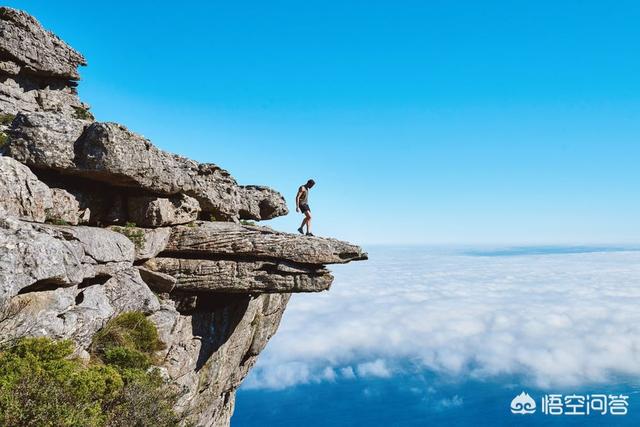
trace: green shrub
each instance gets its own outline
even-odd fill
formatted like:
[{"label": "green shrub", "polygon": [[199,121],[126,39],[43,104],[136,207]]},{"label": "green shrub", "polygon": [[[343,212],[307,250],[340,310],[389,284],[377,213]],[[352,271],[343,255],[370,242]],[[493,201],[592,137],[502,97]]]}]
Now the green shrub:
[{"label": "green shrub", "polygon": [[155,327],[141,312],[129,312],[114,318],[95,337],[92,349],[98,349],[97,359],[87,366],[77,359],[70,358],[75,346],[71,341],[53,341],[47,338],[30,338],[19,340],[16,345],[0,350],[0,425],[16,427],[38,426],[121,427],[168,427],[177,425],[180,421],[172,409],[178,395],[161,377],[158,369],[149,369],[152,352],[162,346]]},{"label": "green shrub", "polygon": [[127,380],[123,392],[115,402],[114,408],[109,411],[107,426],[112,427],[150,426],[159,427],[175,427],[180,422],[172,409],[172,403],[177,397],[173,391],[164,385],[164,381],[159,374],[159,370],[155,369],[148,373],[137,371],[127,370],[123,375]]},{"label": "green shrub", "polygon": [[71,355],[74,349],[74,345],[72,341],[66,340],[54,342],[45,338],[28,338],[19,341],[16,345],[10,348],[10,353],[18,356],[24,358],[28,356],[34,356],[40,361],[46,362],[63,359]]},{"label": "green shrub", "polygon": [[[159,339],[157,330],[154,324],[145,317],[143,313],[139,312],[126,312],[109,321],[105,327],[95,335],[92,345],[92,352],[103,360],[107,357],[107,351],[111,349],[120,348],[137,351],[151,358],[155,351],[160,349],[164,346]],[[117,358],[134,357],[130,355],[125,357],[122,353],[112,353],[112,357]]]},{"label": "green shrub", "polygon": [[108,405],[117,396],[123,393],[124,383],[116,370],[108,366],[99,366],[85,367],[80,361],[68,359],[73,350],[73,344],[68,341],[55,342],[45,338],[30,338],[19,341],[16,346],[0,352],[0,425],[21,427],[41,425],[60,426],[103,426],[107,420],[103,412],[103,405]]},{"label": "green shrub", "polygon": [[254,221],[242,220],[239,222],[243,225],[248,226],[255,226],[257,225]]},{"label": "green shrub", "polygon": [[151,358],[147,355],[137,350],[121,346],[116,346],[114,347],[108,348],[104,351],[103,358],[105,363],[125,369],[136,369],[145,370],[151,366]]},{"label": "green shrub", "polygon": [[13,121],[15,119],[15,115],[6,113],[2,113],[1,115],[0,113],[0,125],[10,125]]}]

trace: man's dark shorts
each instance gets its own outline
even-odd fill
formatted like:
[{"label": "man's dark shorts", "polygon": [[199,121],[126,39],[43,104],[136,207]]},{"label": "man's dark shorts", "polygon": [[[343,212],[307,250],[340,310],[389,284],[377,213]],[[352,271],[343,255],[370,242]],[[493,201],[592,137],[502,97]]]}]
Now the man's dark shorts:
[{"label": "man's dark shorts", "polygon": [[310,212],[310,208],[308,204],[300,204],[299,207],[302,213],[305,214],[308,212]]}]

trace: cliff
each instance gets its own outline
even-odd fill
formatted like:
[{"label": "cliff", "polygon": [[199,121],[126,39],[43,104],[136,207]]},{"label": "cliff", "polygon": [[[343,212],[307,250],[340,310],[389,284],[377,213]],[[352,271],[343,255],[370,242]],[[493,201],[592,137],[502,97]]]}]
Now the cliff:
[{"label": "cliff", "polygon": [[283,196],[269,187],[239,185],[229,172],[213,164],[202,164],[161,150],[120,124],[97,122],[77,95],[78,67],[85,64],[84,57],[23,12],[0,6],[0,232],[0,342],[27,336],[44,336],[74,340],[77,356],[87,359],[92,337],[111,319],[127,311],[142,311],[157,327],[165,347],[156,354],[166,378],[181,391],[175,409],[185,421],[200,426],[228,425],[233,411],[235,392],[271,336],[275,333],[291,293],[328,290],[333,279],[325,265],[367,259],[367,255],[358,247],[341,241],[282,233],[267,227],[248,225],[245,220],[266,220],[289,213]]}]

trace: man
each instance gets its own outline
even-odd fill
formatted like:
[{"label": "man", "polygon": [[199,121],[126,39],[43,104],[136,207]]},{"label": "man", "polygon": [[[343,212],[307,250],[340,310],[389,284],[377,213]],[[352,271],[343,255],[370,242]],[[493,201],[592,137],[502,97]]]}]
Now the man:
[{"label": "man", "polygon": [[304,229],[305,223],[307,228],[306,236],[314,236],[311,232],[311,213],[310,208],[308,204],[308,198],[309,190],[315,185],[315,181],[313,179],[309,179],[306,184],[300,187],[296,196],[296,212],[302,212],[305,216],[300,227],[298,229],[299,233],[304,234]]}]

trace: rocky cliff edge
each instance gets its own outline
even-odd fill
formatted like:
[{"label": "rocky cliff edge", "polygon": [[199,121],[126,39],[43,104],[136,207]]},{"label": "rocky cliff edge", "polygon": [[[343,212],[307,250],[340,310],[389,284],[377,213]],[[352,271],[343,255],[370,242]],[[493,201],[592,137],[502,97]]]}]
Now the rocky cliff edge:
[{"label": "rocky cliff edge", "polygon": [[161,150],[120,124],[95,122],[87,104],[78,99],[76,88],[79,78],[78,67],[87,64],[83,57],[26,13],[0,6],[0,226],[0,342],[22,337],[37,336],[74,340],[78,356],[87,358],[92,336],[112,318],[127,311],[142,311],[157,327],[166,348],[158,351],[158,360],[169,381],[181,390],[175,409],[186,422],[200,426],[227,426],[233,411],[235,391],[278,326],[291,293],[329,290],[333,279],[326,265],[367,259],[360,247],[341,241],[288,234],[250,223],[288,214],[282,194],[267,187],[239,185],[227,171],[213,164],[203,164]]}]

